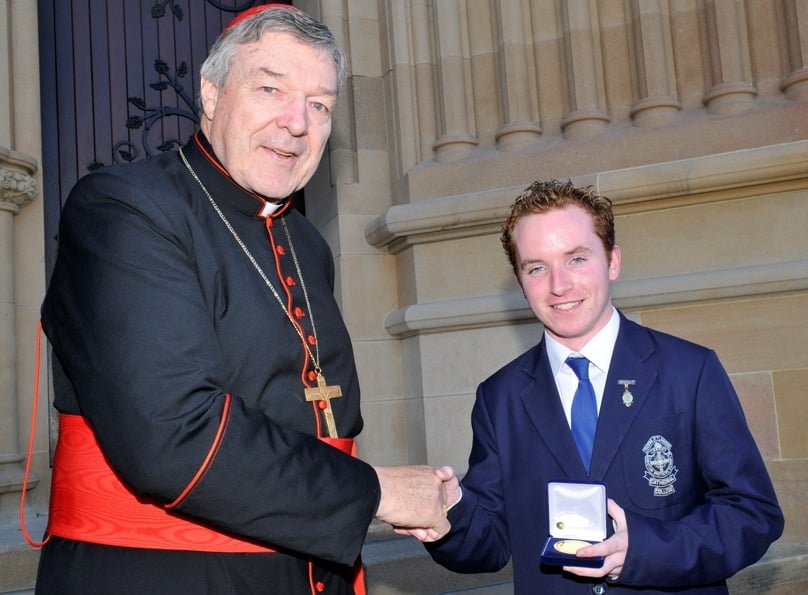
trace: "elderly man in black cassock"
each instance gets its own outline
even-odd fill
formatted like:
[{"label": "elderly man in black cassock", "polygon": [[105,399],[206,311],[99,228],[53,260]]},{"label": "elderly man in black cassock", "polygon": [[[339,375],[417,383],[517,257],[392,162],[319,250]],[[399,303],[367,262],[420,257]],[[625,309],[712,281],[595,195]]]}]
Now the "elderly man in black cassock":
[{"label": "elderly man in black cassock", "polygon": [[356,458],[353,438],[362,430],[357,375],[351,343],[334,296],[334,263],[329,247],[311,223],[290,205],[288,197],[310,180],[323,154],[346,62],[328,29],[296,8],[265,4],[240,15],[221,34],[201,69],[201,127],[184,147],[149,160],[102,169],[80,179],[68,198],[61,219],[59,252],[42,310],[43,328],[54,350],[55,405],[60,414],[60,436],[55,457],[49,525],[37,579],[38,594],[327,594],[364,593],[359,556],[370,523],[375,517],[426,541],[437,539],[449,530],[443,507],[442,473],[423,466],[374,467]]}]

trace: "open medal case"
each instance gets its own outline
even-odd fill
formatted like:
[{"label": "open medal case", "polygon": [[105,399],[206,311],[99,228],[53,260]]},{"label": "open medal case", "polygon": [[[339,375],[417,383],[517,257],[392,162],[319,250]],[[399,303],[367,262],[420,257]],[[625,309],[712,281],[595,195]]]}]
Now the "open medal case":
[{"label": "open medal case", "polygon": [[599,482],[581,482],[553,481],[548,483],[548,503],[550,527],[550,534],[544,546],[541,556],[541,563],[556,566],[575,566],[597,568],[603,565],[604,557],[577,557],[575,552],[582,547],[603,541],[606,537],[607,518],[606,501],[606,485]]}]

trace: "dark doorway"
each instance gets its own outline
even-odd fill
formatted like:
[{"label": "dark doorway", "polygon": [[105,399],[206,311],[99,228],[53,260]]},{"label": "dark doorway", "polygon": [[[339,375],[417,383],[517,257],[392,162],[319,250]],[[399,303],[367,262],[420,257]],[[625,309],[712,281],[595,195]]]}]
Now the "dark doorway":
[{"label": "dark doorway", "polygon": [[59,214],[71,188],[79,178],[94,169],[112,164],[147,158],[162,151],[174,149],[194,132],[197,122],[198,70],[208,50],[224,26],[238,13],[252,6],[269,3],[264,0],[38,0],[40,52],[43,159],[43,192],[46,240],[46,272],[50,274],[56,252]]}]

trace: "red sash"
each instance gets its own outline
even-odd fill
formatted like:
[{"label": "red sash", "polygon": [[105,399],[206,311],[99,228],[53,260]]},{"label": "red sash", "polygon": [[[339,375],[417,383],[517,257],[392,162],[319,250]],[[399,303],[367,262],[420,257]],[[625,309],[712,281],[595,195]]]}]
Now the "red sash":
[{"label": "red sash", "polygon": [[[89,425],[82,416],[61,414],[59,418],[59,437],[54,458],[48,526],[47,530],[49,534],[69,539],[113,546],[165,550],[181,550],[203,552],[244,553],[270,553],[276,551],[262,544],[226,534],[194,522],[167,510],[160,504],[138,497],[123,484],[105,458]],[[320,438],[347,454],[356,455],[355,442],[350,438]],[[361,562],[357,563],[358,573],[354,585],[357,595],[365,593]]]}]

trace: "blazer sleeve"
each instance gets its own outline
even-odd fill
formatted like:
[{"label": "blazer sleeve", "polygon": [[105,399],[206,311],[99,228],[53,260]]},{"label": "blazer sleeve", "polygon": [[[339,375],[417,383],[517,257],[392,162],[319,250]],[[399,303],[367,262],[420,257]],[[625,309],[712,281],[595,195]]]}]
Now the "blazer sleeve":
[{"label": "blazer sleeve", "polygon": [[442,540],[433,544],[424,544],[434,560],[450,570],[463,573],[494,572],[504,567],[510,559],[510,548],[505,517],[503,487],[496,435],[486,400],[485,382],[478,387],[476,400],[472,411],[471,422],[473,433],[473,442],[469,459],[469,471],[461,482],[462,498],[449,512],[449,518],[452,528],[450,533]]},{"label": "blazer sleeve", "polygon": [[706,355],[697,383],[692,429],[697,469],[694,485],[702,486],[703,491],[695,506],[680,518],[663,520],[626,510],[629,538],[629,547],[620,582],[627,585],[680,587],[720,582],[758,560],[782,533],[784,522],[769,475],[746,422],[742,409],[728,377],[714,352],[705,350]]}]

